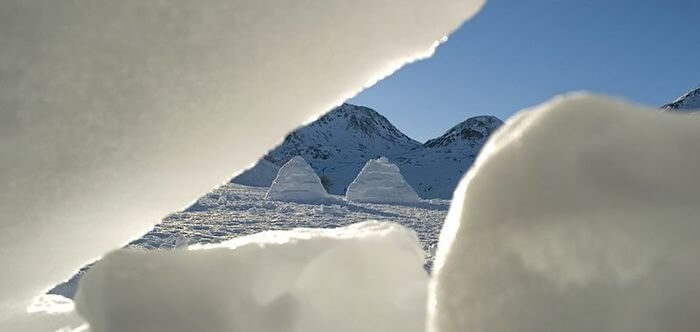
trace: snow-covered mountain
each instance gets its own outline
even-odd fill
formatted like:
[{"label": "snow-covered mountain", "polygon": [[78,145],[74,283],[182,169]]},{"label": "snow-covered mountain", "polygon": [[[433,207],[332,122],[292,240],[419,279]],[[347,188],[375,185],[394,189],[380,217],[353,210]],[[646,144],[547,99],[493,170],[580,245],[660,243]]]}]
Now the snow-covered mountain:
[{"label": "snow-covered mountain", "polygon": [[450,129],[441,136],[427,141],[421,148],[390,159],[398,165],[403,175],[420,196],[424,198],[450,198],[458,182],[474,161],[482,147],[493,132],[503,124],[501,120],[493,116],[477,116],[468,119]]},{"label": "snow-covered mountain", "polygon": [[421,144],[405,135],[379,113],[369,108],[346,103],[336,108],[312,123],[296,130],[288,135],[283,143],[268,153],[264,158],[279,166],[298,155],[304,158],[322,179],[329,193],[342,195],[368,160],[385,156],[399,167],[404,177],[422,198],[450,198],[459,179],[473,162],[481,147],[492,132],[503,123],[493,116],[480,116],[468,119],[447,131],[444,135]]},{"label": "snow-covered mountain", "polygon": [[694,113],[700,111],[700,86],[681,96],[672,102],[661,107],[669,111]]}]

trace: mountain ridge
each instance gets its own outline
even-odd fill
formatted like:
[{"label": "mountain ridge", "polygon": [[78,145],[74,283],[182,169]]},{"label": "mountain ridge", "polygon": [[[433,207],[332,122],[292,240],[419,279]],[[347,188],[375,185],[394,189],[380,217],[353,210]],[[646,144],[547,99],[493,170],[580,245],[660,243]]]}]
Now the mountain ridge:
[{"label": "mountain ridge", "polygon": [[685,112],[692,113],[700,111],[700,85],[693,89],[682,95],[672,102],[662,106],[661,108],[667,111],[680,112]]},{"label": "mountain ridge", "polygon": [[368,107],[344,103],[308,125],[300,127],[287,135],[282,143],[265,155],[263,159],[280,166],[295,156],[302,156],[324,181],[330,193],[342,195],[368,160],[384,156],[397,165],[406,179],[422,198],[450,198],[456,184],[473,162],[480,149],[489,137],[502,123],[500,119],[488,115],[472,117],[448,129],[443,135],[421,143],[404,134],[380,113]]}]

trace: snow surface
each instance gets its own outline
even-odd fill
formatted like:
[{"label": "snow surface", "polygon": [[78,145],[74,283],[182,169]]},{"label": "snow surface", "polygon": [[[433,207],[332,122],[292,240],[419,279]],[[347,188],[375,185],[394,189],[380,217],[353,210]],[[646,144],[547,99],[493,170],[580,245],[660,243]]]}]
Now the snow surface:
[{"label": "snow surface", "polygon": [[700,140],[700,119],[631,105],[618,100],[581,94],[575,94],[557,98],[512,118],[488,142],[472,169],[457,190],[440,238],[429,302],[429,331],[449,332],[470,331],[695,331],[700,324],[700,268],[697,257],[700,250],[700,176],[700,155],[696,149]]},{"label": "snow surface", "polygon": [[25,330],[29,300],[70,275],[78,267],[140,235],[167,214],[180,209],[204,193],[229,179],[233,171],[244,169],[295,127],[321,113],[411,61],[429,56],[444,37],[481,8],[482,0],[405,1],[399,6],[392,0],[365,0],[349,2],[301,1],[236,1],[222,0],[147,2],[137,0],[85,3],[68,0],[42,1],[0,1],[0,74],[0,156],[0,264],[4,271],[0,287],[0,330]]},{"label": "snow surface", "polygon": [[347,200],[355,202],[365,202],[395,204],[417,203],[421,200],[401,174],[399,168],[385,157],[381,157],[377,159],[369,160],[359,173],[355,179],[348,187],[346,195]]},{"label": "snow surface", "polygon": [[77,310],[88,320],[92,331],[177,332],[205,331],[218,332],[230,331],[269,332],[299,331],[378,332],[393,331],[422,332],[425,324],[425,306],[428,276],[423,267],[424,256],[415,233],[397,224],[371,221],[340,228],[265,232],[215,245],[189,247],[193,250],[151,251],[125,250],[112,252],[91,268],[83,278],[76,299]]},{"label": "snow surface", "polygon": [[265,197],[267,200],[273,200],[303,202],[319,202],[330,198],[322,185],[320,179],[311,167],[306,163],[302,157],[297,156],[291,159],[280,168]]},{"label": "snow surface", "polygon": [[[300,227],[311,228],[335,228],[369,220],[392,221],[411,229],[417,234],[423,249],[426,253],[426,269],[431,267],[434,253],[430,249],[436,247],[439,233],[445,218],[449,204],[448,200],[433,200],[411,205],[398,205],[346,202],[340,196],[326,204],[314,204],[264,200],[267,188],[251,187],[230,183],[213,190],[184,211],[173,213],[140,238],[129,243],[125,248],[148,250],[168,250],[196,244],[216,244],[240,237],[271,230],[288,230]],[[85,267],[69,281],[52,288],[51,293],[70,298],[74,297],[78,282],[89,267]]]},{"label": "snow surface", "polygon": [[254,166],[245,170],[231,180],[232,183],[235,183],[249,186],[262,187],[270,187],[276,177],[280,167],[263,158],[258,161]]}]

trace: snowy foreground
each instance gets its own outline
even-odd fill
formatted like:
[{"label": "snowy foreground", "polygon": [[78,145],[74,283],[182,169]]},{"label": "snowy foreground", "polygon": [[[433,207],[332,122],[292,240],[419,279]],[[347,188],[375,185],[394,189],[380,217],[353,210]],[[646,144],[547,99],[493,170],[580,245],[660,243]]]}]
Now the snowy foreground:
[{"label": "snowy foreground", "polygon": [[[437,199],[411,205],[394,205],[346,202],[339,196],[330,196],[336,201],[323,204],[310,204],[291,202],[266,200],[265,195],[269,188],[252,187],[229,183],[218,188],[203,197],[185,211],[172,214],[155,226],[153,230],[125,247],[136,249],[167,249],[180,248],[194,244],[215,244],[238,237],[271,230],[287,230],[301,227],[314,228],[334,228],[368,220],[390,221],[399,223],[415,231],[426,254],[425,266],[430,267],[440,231],[449,207],[449,201]],[[68,282],[53,289],[52,293],[73,297],[80,277],[76,276]]]},{"label": "snowy foreground", "polygon": [[[607,98],[576,94],[557,98],[515,116],[491,139],[472,169],[458,187],[441,233],[431,278],[424,269],[425,233],[422,248],[416,233],[396,223],[373,221],[328,229],[264,232],[218,244],[195,245],[179,250],[118,250],[106,256],[85,274],[76,297],[76,308],[91,325],[91,331],[183,332],[195,330],[280,332],[377,331],[456,332],[471,331],[522,332],[561,331],[696,331],[700,323],[700,268],[697,263],[700,206],[698,200],[700,154],[695,153],[700,136],[698,118],[690,115],[666,114]],[[353,215],[384,215],[382,219],[399,220],[398,207],[342,203],[296,210],[299,204],[262,201],[263,191],[229,184],[193,205],[182,219],[167,220],[181,225],[194,218],[189,230],[206,223],[193,217],[222,215],[220,224],[231,213],[259,216],[261,225],[309,221],[314,226],[340,226],[353,221]],[[173,236],[162,229],[151,234],[154,243],[174,247],[184,235],[215,241],[214,226]],[[407,226],[426,225],[420,212],[434,209],[427,207],[399,207],[417,218]],[[245,202],[239,198],[243,191],[251,197]],[[255,231],[253,225],[240,232]]]},{"label": "snowy foreground", "polygon": [[91,324],[93,331],[169,332],[218,331],[265,332],[307,331],[368,332],[400,331],[405,332],[422,332],[425,321],[428,274],[422,267],[423,253],[413,232],[397,224],[372,221],[335,229],[302,229],[292,232],[266,232],[216,245],[169,251],[117,251],[107,256],[90,270],[83,279],[77,297],[77,309]]}]

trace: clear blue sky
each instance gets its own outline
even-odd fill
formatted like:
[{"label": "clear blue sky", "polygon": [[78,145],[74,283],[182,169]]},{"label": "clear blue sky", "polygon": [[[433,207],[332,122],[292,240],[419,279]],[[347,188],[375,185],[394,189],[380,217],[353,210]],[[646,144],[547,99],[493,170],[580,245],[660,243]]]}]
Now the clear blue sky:
[{"label": "clear blue sky", "polygon": [[540,103],[557,94],[574,90],[585,90],[622,97],[638,103],[656,106],[666,103],[700,84],[700,0],[490,0],[480,13],[449,37],[448,42],[440,46],[433,57],[407,66],[349,101],[376,109],[410,137],[422,141],[439,135],[455,124],[473,115],[491,114],[505,120],[516,111]]}]

